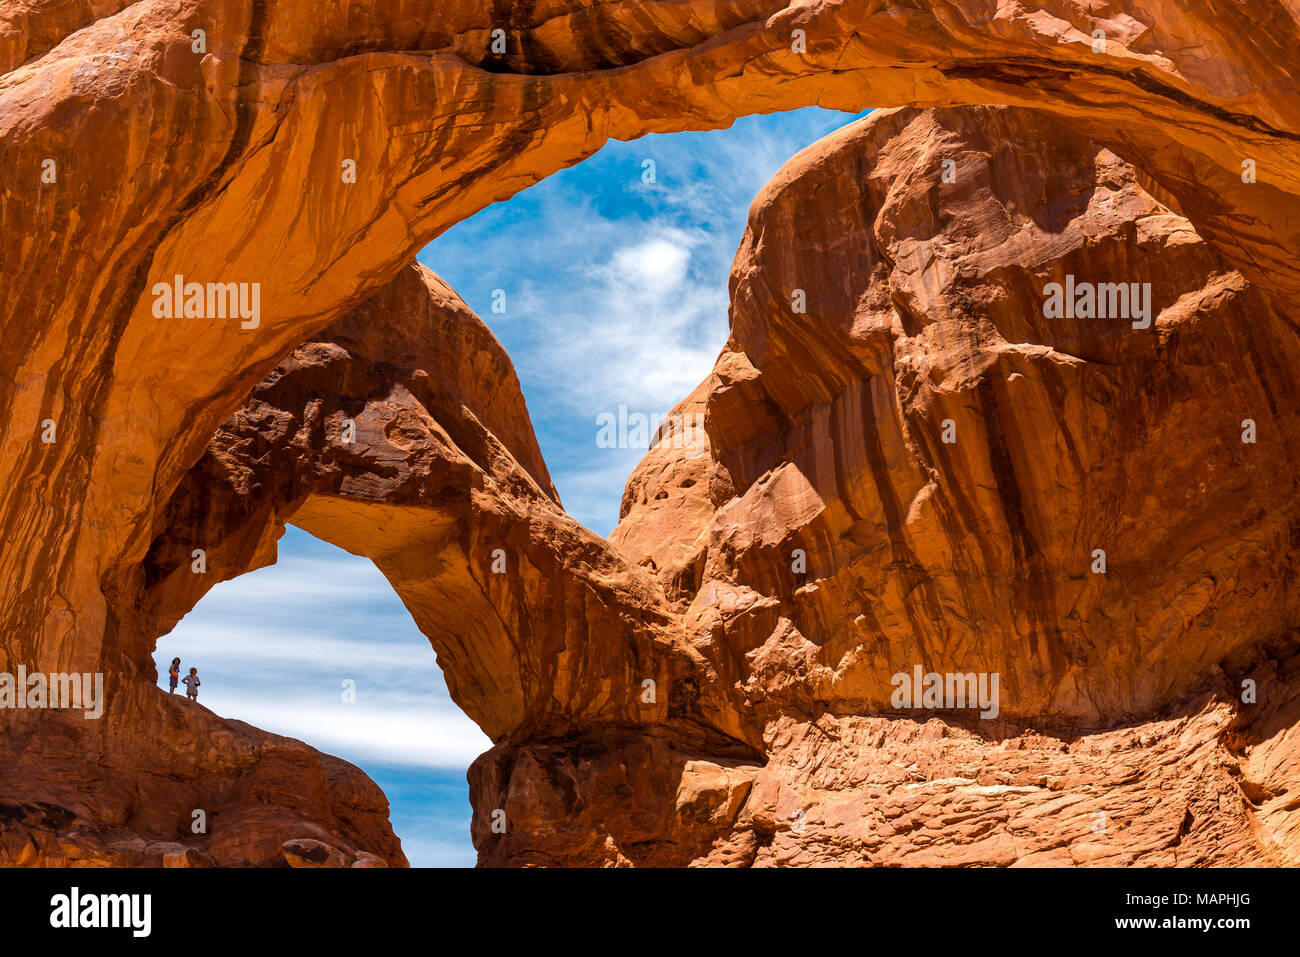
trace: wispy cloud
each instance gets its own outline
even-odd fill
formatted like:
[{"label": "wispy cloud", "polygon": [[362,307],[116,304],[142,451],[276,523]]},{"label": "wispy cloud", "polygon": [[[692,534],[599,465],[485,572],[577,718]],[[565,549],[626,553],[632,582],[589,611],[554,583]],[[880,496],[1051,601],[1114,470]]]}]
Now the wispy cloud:
[{"label": "wispy cloud", "polygon": [[[183,672],[196,665],[201,679],[200,702],[218,713],[293,737],[364,766],[376,763],[462,770],[491,743],[451,700],[431,647],[385,579],[370,562],[335,549],[291,527],[282,541],[280,563],[217,586],[158,646],[154,657],[163,680],[172,656],[181,656]],[[344,682],[353,682],[355,703],[344,702]]]},{"label": "wispy cloud", "polygon": [[[647,137],[630,143],[610,143],[596,156],[449,230],[421,254],[421,259],[450,282],[497,332],[517,367],[543,451],[564,503],[579,520],[603,535],[613,529],[625,479],[640,456],[596,447],[597,416],[624,406],[646,414],[667,413],[707,375],[728,333],[727,277],[754,196],[792,154],[855,117],[816,109],[738,121],[731,130]],[[506,314],[491,312],[492,291],[506,291]],[[646,182],[646,160],[653,160],[654,182]]]},{"label": "wispy cloud", "polygon": [[[256,690],[241,693],[215,692],[202,702],[210,708],[260,727],[303,740],[323,751],[352,761],[362,767],[379,763],[435,769],[464,769],[492,744],[455,707],[441,708],[433,695],[419,696],[399,693],[366,684],[360,686],[355,704],[343,704],[337,681],[331,689],[326,682],[313,689],[275,689],[269,698]],[[441,681],[435,672],[425,679]]]}]

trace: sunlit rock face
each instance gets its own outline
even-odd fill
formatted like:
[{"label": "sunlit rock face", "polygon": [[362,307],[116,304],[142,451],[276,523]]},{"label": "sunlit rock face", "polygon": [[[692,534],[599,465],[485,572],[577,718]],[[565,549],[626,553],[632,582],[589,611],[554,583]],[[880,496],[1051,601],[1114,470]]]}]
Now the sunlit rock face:
[{"label": "sunlit rock face", "polygon": [[[1227,655],[1282,633],[1298,621],[1293,578],[1297,514],[1292,499],[1300,437],[1294,369],[1300,352],[1292,319],[1275,311],[1183,219],[1144,191],[1129,165],[1050,119],[1021,111],[970,109],[876,115],[826,138],[790,161],[756,201],[732,274],[732,335],[708,384],[706,424],[714,472],[703,481],[688,472],[682,498],[714,506],[707,527],[683,504],[665,513],[671,547],[651,556],[662,574],[688,564],[703,570],[686,617],[692,632],[717,645],[717,663],[758,705],[888,708],[892,673],[916,663],[928,671],[997,672],[1001,677],[1001,716],[1087,727],[1151,713],[1190,691]],[[656,521],[651,458],[629,484],[648,489],[624,516],[616,542]],[[677,545],[684,527],[699,528],[692,552]],[[1073,290],[1068,309],[1058,308],[1056,288]]]},{"label": "sunlit rock face", "polygon": [[[378,792],[353,770],[288,741],[174,709],[152,687],[152,644],[209,586],[183,578],[185,546],[200,531],[212,544],[212,582],[271,560],[276,529],[288,519],[376,559],[439,650],[457,699],[496,742],[474,770],[475,833],[484,863],[794,861],[783,842],[796,809],[806,851],[817,814],[801,790],[771,791],[809,718],[874,713],[888,698],[876,682],[898,657],[933,669],[977,655],[1003,675],[1003,721],[1049,720],[1082,732],[1178,706],[1217,661],[1234,683],[1292,617],[1286,523],[1289,343],[1276,315],[1300,295],[1300,119],[1293,3],[1015,6],[932,0],[903,8],[866,0],[498,3],[98,0],[10,4],[0,14],[0,282],[0,670],[104,672],[109,702],[101,722],[5,711],[0,763],[6,860],[219,863],[401,862]],[[1039,108],[1093,141],[1072,167],[1027,119],[1014,142],[975,136],[952,184],[908,165],[909,131],[879,134],[892,159],[861,155],[856,208],[811,208],[826,221],[788,223],[784,258],[747,243],[739,261],[773,273],[770,286],[737,271],[733,347],[691,402],[713,421],[688,463],[661,454],[632,481],[614,546],[579,530],[555,503],[523,411],[474,392],[472,372],[430,368],[389,340],[327,333],[379,298],[395,335],[429,303],[462,314],[429,284],[402,278],[417,251],[453,223],[596,151],[609,137],[725,125],[739,115],[817,104],[841,108],[991,104]],[[1216,845],[1260,860],[1284,824],[1291,740],[1234,712],[1205,732],[1218,768],[1239,768],[1249,837]],[[1149,280],[1160,312],[1144,335],[1040,314],[1041,284],[1117,263]],[[161,303],[174,279],[258,288],[249,316],[168,318]],[[199,806],[274,809],[256,841],[191,835],[188,814]],[[144,765],[170,783],[142,809],[135,781]],[[341,419],[355,419],[366,451],[332,446]],[[785,307],[791,267],[808,300],[798,325]],[[988,151],[988,197],[961,171]],[[1216,410],[1238,426],[1176,425],[1180,402],[1193,422]],[[1196,815],[1178,830],[1181,854],[1201,846]],[[1106,166],[1116,209],[1092,208]],[[635,827],[608,813],[636,791]],[[495,832],[489,818],[500,809],[529,826]],[[440,389],[469,389],[471,422]],[[1192,474],[1189,449],[1200,448],[1217,471]],[[800,547],[810,564],[795,583],[787,550]],[[1149,380],[1104,372],[1106,362],[1148,370]],[[1108,552],[1105,585],[1090,572],[1095,548]],[[1260,441],[1240,444],[1240,420],[1250,417]],[[1042,504],[1060,486],[1062,525]],[[1113,428],[1117,461],[1102,453],[1104,428]],[[1061,472],[1024,474],[1037,455]],[[938,441],[945,418],[956,424],[957,444]],[[312,404],[314,375],[334,402]],[[814,232],[837,257],[819,264]],[[1030,195],[1034,176],[1061,195]]]},{"label": "sunlit rock face", "polygon": [[[971,109],[880,113],[829,136],[792,159],[756,200],[732,273],[731,338],[709,378],[681,408],[706,407],[706,448],[654,449],[631,478],[613,539],[663,580],[694,643],[761,734],[764,759],[733,834],[704,859],[790,864],[1232,863],[1275,861],[1296,847],[1282,766],[1294,766],[1295,733],[1279,747],[1272,717],[1292,709],[1284,681],[1246,705],[1240,679],[1274,673],[1298,613],[1295,594],[1298,331],[1180,217],[1142,188],[1133,166],[1047,117],[1023,111]],[[997,694],[968,707],[898,698],[917,672],[998,678]],[[1086,309],[1084,283],[1138,283],[1130,308]],[[1272,752],[1267,786],[1243,783],[1256,746]],[[1057,310],[1051,285],[1070,283],[1072,309]]]},{"label": "sunlit rock face", "polygon": [[[1297,10],[1281,0],[1239,5],[1054,2],[1044,7],[932,0],[904,7],[865,0],[830,0],[786,6],[778,0],[653,4],[567,0],[490,3],[374,0],[304,4],[238,0],[98,0],[90,4],[11,3],[0,16],[0,165],[6,171],[0,225],[8,241],[0,272],[7,294],[0,306],[0,405],[6,425],[0,459],[0,513],[8,533],[0,561],[0,610],[5,656],[45,666],[100,667],[111,622],[106,594],[113,578],[144,559],[157,513],[223,422],[282,357],[387,285],[433,237],[457,221],[596,151],[609,137],[724,126],[740,115],[812,105],[840,108],[1002,103],[1046,109],[1143,168],[1175,197],[1200,234],[1278,302],[1300,294],[1300,181]],[[178,275],[191,282],[260,284],[258,322],[159,319],[155,289]],[[38,441],[46,419],[57,423],[58,442]],[[492,49],[493,30],[504,32],[505,50]]]}]

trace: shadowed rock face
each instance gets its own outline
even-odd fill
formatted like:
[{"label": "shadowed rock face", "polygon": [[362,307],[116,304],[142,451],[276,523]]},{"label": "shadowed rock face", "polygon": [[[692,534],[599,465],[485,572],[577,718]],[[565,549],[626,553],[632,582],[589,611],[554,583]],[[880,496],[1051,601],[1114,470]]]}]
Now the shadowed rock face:
[{"label": "shadowed rock face", "polygon": [[[150,646],[217,580],[269,561],[287,519],[376,560],[437,648],[457,700],[496,743],[470,772],[483,863],[884,862],[1266,862],[1294,847],[1295,715],[1282,706],[1291,671],[1292,343],[1287,311],[1300,289],[1300,129],[1294,4],[1051,5],[699,2],[270,4],[255,0],[12,4],[0,16],[0,165],[4,165],[0,385],[0,670],[105,671],[110,699],[103,722],[6,711],[0,753],[4,861],[402,863],[377,789],[343,762],[195,708],[180,714],[151,687]],[[608,137],[724,125],[740,114],[814,104],[835,107],[1001,103],[1038,107],[1064,121],[898,114],[818,149],[790,166],[759,202],[734,275],[733,343],[689,403],[710,421],[688,458],[658,449],[628,485],[626,516],[610,546],[581,529],[558,508],[515,388],[489,389],[508,365],[467,311],[431,277],[404,273],[416,250],[450,224],[595,151]],[[882,711],[898,664],[1003,671],[1003,726],[915,723]],[[1154,329],[1046,319],[1036,307],[1044,282],[1117,269],[1153,283]],[[154,287],[174,278],[263,284],[258,324],[157,318]],[[1093,850],[1055,803],[1128,817]],[[187,577],[185,557],[203,532],[211,581]],[[229,822],[204,841],[188,831],[192,807]],[[1258,680],[1259,706],[1237,707],[1236,680]],[[929,164],[947,157],[958,165],[951,185]],[[808,293],[807,313],[787,309],[791,287]],[[1107,550],[1105,580],[1091,574],[1093,548]],[[506,29],[507,53],[490,55],[489,33]],[[357,442],[339,443],[342,419],[357,422]],[[495,808],[520,826],[490,831]],[[1248,416],[1261,441],[1239,442]],[[922,822],[952,822],[941,840]]]}]

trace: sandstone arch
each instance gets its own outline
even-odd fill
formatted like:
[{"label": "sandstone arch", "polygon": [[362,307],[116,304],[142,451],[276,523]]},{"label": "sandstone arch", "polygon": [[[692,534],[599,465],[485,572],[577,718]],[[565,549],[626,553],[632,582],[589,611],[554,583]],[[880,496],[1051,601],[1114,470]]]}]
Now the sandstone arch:
[{"label": "sandstone arch", "polygon": [[[307,16],[281,4],[159,1],[128,6],[32,4],[15,17],[0,102],[5,168],[30,174],[14,182],[0,225],[7,236],[29,237],[6,255],[6,385],[5,526],[42,525],[53,517],[44,502],[59,502],[69,530],[6,552],[7,612],[23,653],[92,658],[106,610],[95,596],[107,563],[138,561],[147,545],[141,520],[178,480],[216,426],[284,353],[393,277],[423,243],[466,214],[592,152],[608,137],[724,124],[741,113],[811,104],[846,107],[996,102],[1050,109],[1144,168],[1174,194],[1196,227],[1264,288],[1294,295],[1299,175],[1294,149],[1300,114],[1294,91],[1295,11],[1280,2],[1212,14],[1208,6],[1157,13],[1145,24],[1120,8],[1103,20],[1068,2],[1035,12],[941,3],[826,2],[788,9],[770,1],[727,5],[553,4],[455,5],[440,14],[424,3],[326,5]],[[148,285],[176,274],[203,277],[213,272],[265,283],[265,330],[251,337],[220,327],[162,326],[151,317]],[[27,441],[27,427],[48,416],[63,421],[64,449],[97,450],[92,459],[56,457]],[[160,388],[148,370],[193,348],[208,359]],[[495,64],[485,53],[493,17],[502,17],[518,52]],[[334,175],[341,158],[354,151],[372,171],[350,190]],[[71,607],[61,625],[46,620],[55,576]],[[43,190],[38,173],[46,156],[61,161],[60,187]],[[797,26],[812,38],[806,58],[790,52],[788,33]],[[1242,188],[1240,162],[1257,158],[1261,182]],[[208,55],[191,54],[190,33],[208,24]],[[1104,55],[1089,46],[1094,27],[1113,33]],[[23,570],[38,567],[62,572],[35,582]]]},{"label": "sandstone arch", "polygon": [[[274,560],[274,541],[288,522],[378,564],[439,652],[453,697],[496,742],[521,729],[541,738],[608,726],[632,726],[664,721],[669,688],[696,664],[654,579],[564,513],[534,438],[517,379],[504,351],[481,320],[432,272],[417,265],[404,270],[385,290],[285,358],[220,430],[170,501],[136,581],[138,594],[121,606],[130,636],[165,634],[214,582]],[[196,536],[204,536],[215,575],[191,575],[189,553]],[[652,709],[639,703],[641,683],[649,677],[665,687],[664,701]],[[714,723],[699,723],[694,739],[726,746]],[[344,417],[356,423],[353,441],[343,438]]]},{"label": "sandstone arch", "polygon": [[[418,248],[454,221],[590,154],[609,137],[724,125],[740,114],[815,104],[837,107],[1003,103],[1048,111],[1145,170],[1205,239],[1280,309],[1300,290],[1294,252],[1300,245],[1300,106],[1295,83],[1296,10],[1279,0],[1225,10],[1205,4],[1135,13],[1119,3],[1099,17],[1068,1],[1036,9],[963,3],[823,2],[788,8],[776,2],[645,4],[577,2],[431,5],[425,2],[327,4],[309,11],[260,1],[150,0],[130,5],[114,1],[74,5],[31,2],[8,13],[0,48],[0,164],[12,172],[0,211],[6,296],[1,315],[0,405],[6,424],[0,468],[0,526],[10,532],[0,556],[3,661],[134,673],[141,654],[121,611],[158,532],[163,511],[217,428],[285,355],[394,280]],[[222,324],[163,324],[152,318],[151,285],[174,275],[264,284],[263,323],[250,333]],[[342,184],[336,166],[354,152],[363,172],[357,184]],[[498,17],[510,43],[502,59],[486,53]],[[40,420],[60,424],[55,445],[35,441]],[[1255,160],[1260,182],[1241,183],[1242,160]],[[807,55],[789,49],[794,29],[807,31]],[[206,30],[207,55],[190,51],[194,29]],[[45,159],[55,159],[57,183],[40,182]],[[1104,53],[1090,46],[1098,27],[1108,34]]]}]

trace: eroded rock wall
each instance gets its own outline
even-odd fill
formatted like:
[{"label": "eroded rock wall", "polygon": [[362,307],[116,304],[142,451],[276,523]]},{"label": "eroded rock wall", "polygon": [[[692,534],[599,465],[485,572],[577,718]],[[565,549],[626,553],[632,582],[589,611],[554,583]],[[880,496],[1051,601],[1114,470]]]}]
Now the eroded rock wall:
[{"label": "eroded rock wall", "polygon": [[[13,3],[0,13],[0,669],[104,671],[112,677],[107,729],[6,717],[6,780],[20,822],[14,858],[49,851],[83,821],[94,825],[69,845],[108,858],[108,846],[170,829],[134,809],[140,729],[166,727],[169,706],[151,698],[149,647],[205,586],[177,575],[182,546],[200,530],[214,545],[221,576],[271,560],[278,525],[290,517],[374,557],[454,668],[454,692],[498,743],[475,769],[476,832],[486,861],[680,861],[700,857],[699,832],[666,821],[707,819],[726,860],[766,863],[786,812],[760,810],[757,789],[740,801],[762,762],[804,767],[800,738],[818,712],[862,718],[881,706],[878,677],[898,657],[1008,668],[1007,721],[1046,715],[1068,731],[1106,733],[1110,723],[1188,708],[1220,650],[1243,669],[1267,668],[1260,641],[1292,622],[1286,312],[1300,290],[1300,98],[1296,94],[1297,9],[1288,3],[1113,5],[828,1],[313,4],[261,0]],[[709,463],[660,461],[661,474],[633,478],[628,505],[654,484],[671,493],[639,532],[620,528],[628,556],[582,533],[557,507],[518,408],[473,407],[476,425],[422,390],[397,334],[374,352],[323,334],[401,278],[416,251],[452,223],[590,154],[611,136],[723,126],[739,115],[815,104],[857,111],[868,106],[1005,103],[1040,108],[1092,142],[1083,166],[1037,142],[1024,163],[1009,148],[983,165],[1000,174],[928,192],[927,150],[900,128],[884,165],[858,157],[881,180],[855,193],[833,168],[826,185],[863,208],[803,202],[850,273],[754,247],[741,260],[772,272],[737,279],[734,346],[693,401],[709,409]],[[1148,339],[1098,337],[1099,329],[1045,326],[999,301],[999,284],[1019,297],[1053,270],[1123,268],[1150,277],[1163,311]],[[1285,709],[1268,734],[1239,713],[1224,767],[1246,767],[1246,818],[1290,829],[1284,780],[1293,767]],[[304,801],[275,791],[285,822],[309,821],[399,863],[380,805],[363,784],[346,801]],[[240,322],[158,315],[157,284],[186,280],[259,284],[260,314]],[[676,797],[627,829],[604,810],[645,781],[646,755],[659,747],[694,785],[646,787]],[[69,767],[55,776],[53,754],[95,755],[111,795],[78,805]],[[799,330],[775,321],[791,264],[825,325]],[[1247,453],[1211,424],[1230,402],[1250,407],[1262,440]],[[346,414],[385,431],[361,456],[332,446],[331,424]],[[489,623],[461,648],[432,608],[460,599]],[[561,813],[533,811],[546,767],[575,767]],[[336,859],[315,846],[230,851],[227,862]],[[483,832],[483,815],[515,799],[515,815],[536,820],[504,839]],[[1213,475],[1140,445],[1142,434],[1197,447]],[[1106,590],[1075,562],[1100,531],[1110,547]],[[248,749],[265,757],[288,750],[314,775],[325,759],[248,731]],[[196,758],[197,731],[174,775],[198,781],[228,757]],[[821,563],[791,585],[784,550],[795,540]],[[485,550],[523,558],[506,579],[482,576]],[[323,376],[334,398],[320,404],[291,383]],[[671,691],[646,708],[635,693],[648,676]],[[959,445],[933,447],[933,424],[956,422]],[[1112,430],[1124,471],[1103,453],[1098,431]],[[1041,507],[1062,489],[1067,530]],[[1178,407],[1207,425],[1188,438]],[[648,528],[672,520],[663,551]],[[1286,688],[1289,656],[1268,672]],[[491,31],[503,28],[507,48],[491,52]],[[443,565],[410,563],[411,554],[442,556]]]},{"label": "eroded rock wall", "polygon": [[[1290,668],[1284,643],[1296,625],[1296,440],[1300,437],[1293,369],[1300,343],[1293,317],[1278,312],[1181,218],[1145,191],[1131,165],[1048,117],[1024,111],[972,109],[880,113],[831,135],[792,159],[755,201],[732,275],[732,334],[710,377],[679,409],[705,408],[705,438],[687,447],[654,449],[631,477],[613,542],[659,575],[699,649],[763,730],[763,758],[734,833],[703,860],[770,864],[1102,864],[1275,863],[1295,857],[1293,815],[1279,812],[1293,783],[1258,786],[1242,753],[1270,749],[1296,689],[1284,680],[1248,704],[1240,682]],[[984,721],[977,706],[897,709],[894,677],[922,673],[999,675],[998,709]],[[1151,315],[1047,316],[1045,287],[1067,281],[1149,283]]]},{"label": "eroded rock wall", "polygon": [[[857,111],[868,106],[1004,103],[1046,108],[1141,166],[1176,197],[1202,235],[1278,302],[1300,290],[1293,252],[1300,229],[1295,8],[1281,0],[1234,6],[1055,3],[1033,8],[936,0],[901,6],[861,0],[659,4],[608,2],[356,2],[301,5],[250,0],[11,4],[0,21],[0,167],[10,171],[0,208],[5,296],[0,314],[0,411],[6,424],[0,467],[0,520],[11,533],[0,556],[0,600],[6,660],[70,669],[100,667],[110,621],[103,582],[144,560],[160,510],[217,428],[283,356],[385,286],[440,230],[597,150],[610,137],[725,125],[739,115],[815,104]],[[157,316],[155,288],[179,275],[191,281],[261,284],[260,317],[252,330],[230,321],[178,322]],[[39,442],[46,419],[57,423],[58,442]],[[505,53],[492,52],[492,30],[506,35]],[[1248,159],[1257,182],[1241,181]]]},{"label": "eroded rock wall", "polygon": [[[1300,432],[1292,368],[1300,356],[1293,319],[1276,311],[1179,217],[1144,191],[1125,162],[1046,117],[1018,111],[974,109],[881,114],[834,134],[793,159],[755,202],[732,276],[732,336],[709,381],[706,426],[714,473],[680,492],[716,509],[690,551],[680,549],[684,506],[658,522],[648,493],[631,503],[613,540],[648,536],[650,523],[676,538],[656,562],[662,576],[690,564],[704,569],[687,615],[692,629],[718,643],[719,666],[761,699],[887,707],[890,676],[902,661],[933,671],[1000,672],[1004,718],[1055,718],[1082,726],[1148,714],[1189,691],[1220,659],[1296,624],[1294,491]],[[1046,286],[1135,283],[1147,306],[1105,316],[1050,317]]]}]

